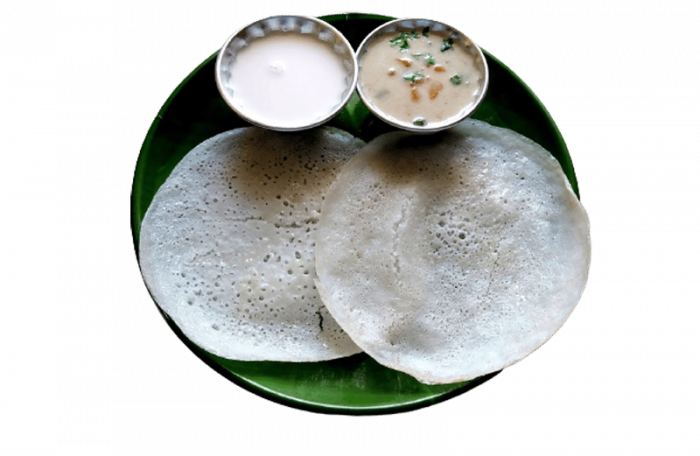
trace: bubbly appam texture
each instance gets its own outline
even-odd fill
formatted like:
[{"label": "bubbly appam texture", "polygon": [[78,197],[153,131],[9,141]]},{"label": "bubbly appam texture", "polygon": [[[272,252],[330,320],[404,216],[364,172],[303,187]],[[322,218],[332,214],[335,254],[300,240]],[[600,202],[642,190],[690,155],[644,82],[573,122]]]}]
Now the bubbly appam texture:
[{"label": "bubbly appam texture", "polygon": [[370,142],[345,167],[327,194],[317,235],[316,257],[317,283],[323,301],[340,324],[364,351],[387,367],[406,372],[424,383],[450,383],[472,379],[507,367],[528,355],[553,335],[570,314],[581,297],[587,278],[590,260],[589,220],[557,161],[545,149],[517,133],[469,119],[451,130],[431,136],[418,136],[405,133],[389,133]]},{"label": "bubbly appam texture", "polygon": [[281,133],[255,128],[244,128],[223,133],[200,144],[186,155],[156,193],[141,226],[139,255],[143,277],[155,301],[191,341],[207,351],[221,357],[238,360],[317,361],[347,356],[361,351],[330,315],[320,299],[313,280],[315,234],[325,193],[343,165],[364,143],[339,130],[325,127],[296,133]]}]

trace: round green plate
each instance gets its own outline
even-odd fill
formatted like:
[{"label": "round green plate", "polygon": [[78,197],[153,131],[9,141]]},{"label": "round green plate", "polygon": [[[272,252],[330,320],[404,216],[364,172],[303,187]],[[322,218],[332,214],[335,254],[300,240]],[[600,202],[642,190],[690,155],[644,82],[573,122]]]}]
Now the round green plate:
[{"label": "round green plate", "polygon": [[[495,373],[470,381],[447,385],[424,385],[407,375],[381,366],[365,354],[319,363],[248,362],[227,360],[206,352],[187,339],[167,316],[162,315],[176,334],[201,360],[236,384],[258,395],[279,403],[314,412],[348,414],[386,414],[406,411],[431,405],[459,395],[492,378]],[[153,122],[143,144],[136,167],[131,196],[131,224],[137,259],[141,223],[154,194],[183,156],[201,142],[219,133],[248,125],[233,113],[217,92],[214,76],[216,52],[194,70],[175,90],[163,106]],[[526,85],[503,64],[485,52],[490,71],[490,84],[486,98],[472,117],[494,125],[515,130],[542,145],[556,157],[578,196],[578,189],[572,163],[564,142],[556,126],[544,107]],[[329,123],[367,141],[393,128],[375,118],[355,94],[350,103]],[[355,48],[376,27],[393,18],[366,14],[344,14],[321,17],[341,31]]]}]

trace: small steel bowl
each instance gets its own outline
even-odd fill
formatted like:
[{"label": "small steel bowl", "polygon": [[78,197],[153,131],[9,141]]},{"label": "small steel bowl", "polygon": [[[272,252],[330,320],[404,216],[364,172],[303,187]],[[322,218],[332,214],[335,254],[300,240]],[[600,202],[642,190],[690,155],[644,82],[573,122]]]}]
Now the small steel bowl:
[{"label": "small steel bowl", "polygon": [[[357,92],[364,103],[374,114],[385,122],[398,128],[414,132],[430,133],[448,129],[471,115],[476,110],[483,100],[487,91],[489,80],[488,67],[483,52],[474,42],[461,32],[441,22],[427,19],[414,19],[410,18],[390,21],[375,29],[363,41],[356,52],[359,70],[359,79],[357,83]],[[363,88],[362,79],[362,72],[363,58],[371,45],[381,38],[385,38],[389,34],[396,34],[414,31],[421,33],[425,31],[438,33],[453,40],[454,46],[460,46],[468,52],[474,59],[475,65],[480,71],[482,76],[476,80],[479,91],[477,96],[473,103],[463,107],[457,114],[443,121],[428,123],[424,126],[418,126],[410,122],[397,119],[378,108],[371,98]]]},{"label": "small steel bowl", "polygon": [[[273,16],[255,22],[244,27],[229,37],[218,54],[215,70],[216,83],[220,93],[225,101],[240,117],[257,126],[280,131],[295,131],[307,129],[323,124],[338,113],[347,103],[353,94],[357,82],[358,68],[354,50],[344,36],[336,29],[326,22],[315,18],[303,16]],[[272,35],[291,35],[293,34],[313,38],[329,48],[337,56],[345,73],[342,83],[344,88],[338,98],[337,104],[332,104],[323,115],[306,118],[297,117],[284,122],[267,119],[250,109],[240,101],[239,92],[231,83],[232,71],[237,63],[238,55],[256,41]],[[317,87],[297,87],[301,94],[312,93],[318,89]],[[260,77],[251,73],[250,78]]]}]

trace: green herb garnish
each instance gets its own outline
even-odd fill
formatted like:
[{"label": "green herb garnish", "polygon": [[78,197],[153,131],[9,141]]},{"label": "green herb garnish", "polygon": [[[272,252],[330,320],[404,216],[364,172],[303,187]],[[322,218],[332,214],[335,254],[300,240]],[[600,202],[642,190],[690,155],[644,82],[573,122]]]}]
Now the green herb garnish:
[{"label": "green herb garnish", "polygon": [[443,42],[441,48],[441,52],[444,52],[448,50],[453,49],[453,40],[450,38],[443,40]]},{"label": "green herb garnish", "polygon": [[412,55],[415,57],[423,57],[426,64],[429,65],[435,65],[436,61],[435,63],[434,57],[430,54],[413,53]]},{"label": "green herb garnish", "polygon": [[426,120],[424,118],[420,117],[417,117],[413,119],[412,124],[418,126],[423,126],[426,124]]},{"label": "green herb garnish", "polygon": [[404,79],[411,82],[411,83],[415,83],[424,79],[425,77],[420,71],[416,71],[416,72],[407,73],[403,75]]},{"label": "green herb garnish", "polygon": [[450,78],[450,82],[455,85],[459,85],[462,83],[462,79],[460,75],[456,74]]},{"label": "green herb garnish", "polygon": [[415,39],[419,37],[418,33],[412,31],[410,32],[402,32],[397,36],[389,40],[389,42],[392,47],[398,46],[403,53],[410,47],[409,43],[409,39]]},{"label": "green herb garnish", "polygon": [[429,27],[430,26],[427,26],[423,29],[422,34],[423,36],[428,37]]}]

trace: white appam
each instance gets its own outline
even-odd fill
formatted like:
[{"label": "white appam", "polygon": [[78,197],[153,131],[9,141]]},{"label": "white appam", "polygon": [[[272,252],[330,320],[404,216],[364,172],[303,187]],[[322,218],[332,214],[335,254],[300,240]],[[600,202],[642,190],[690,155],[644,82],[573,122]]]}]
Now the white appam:
[{"label": "white appam", "polygon": [[450,383],[472,379],[501,369],[522,359],[550,338],[565,321],[581,297],[587,278],[590,260],[589,219],[557,161],[545,149],[517,133],[469,119],[449,131],[429,136],[392,132],[370,142],[344,168],[327,194],[317,234],[316,257],[317,284],[325,305],[358,346],[384,366],[405,372],[425,383]]},{"label": "white appam", "polygon": [[192,342],[211,353],[226,358],[239,360],[314,361],[333,359],[361,351],[331,317],[320,299],[314,283],[314,240],[324,195],[343,165],[364,143],[337,129],[325,127],[296,133],[282,133],[256,128],[244,128],[222,133],[200,144],[182,159],[156,193],[141,225],[139,257],[143,278],[156,303]]}]

